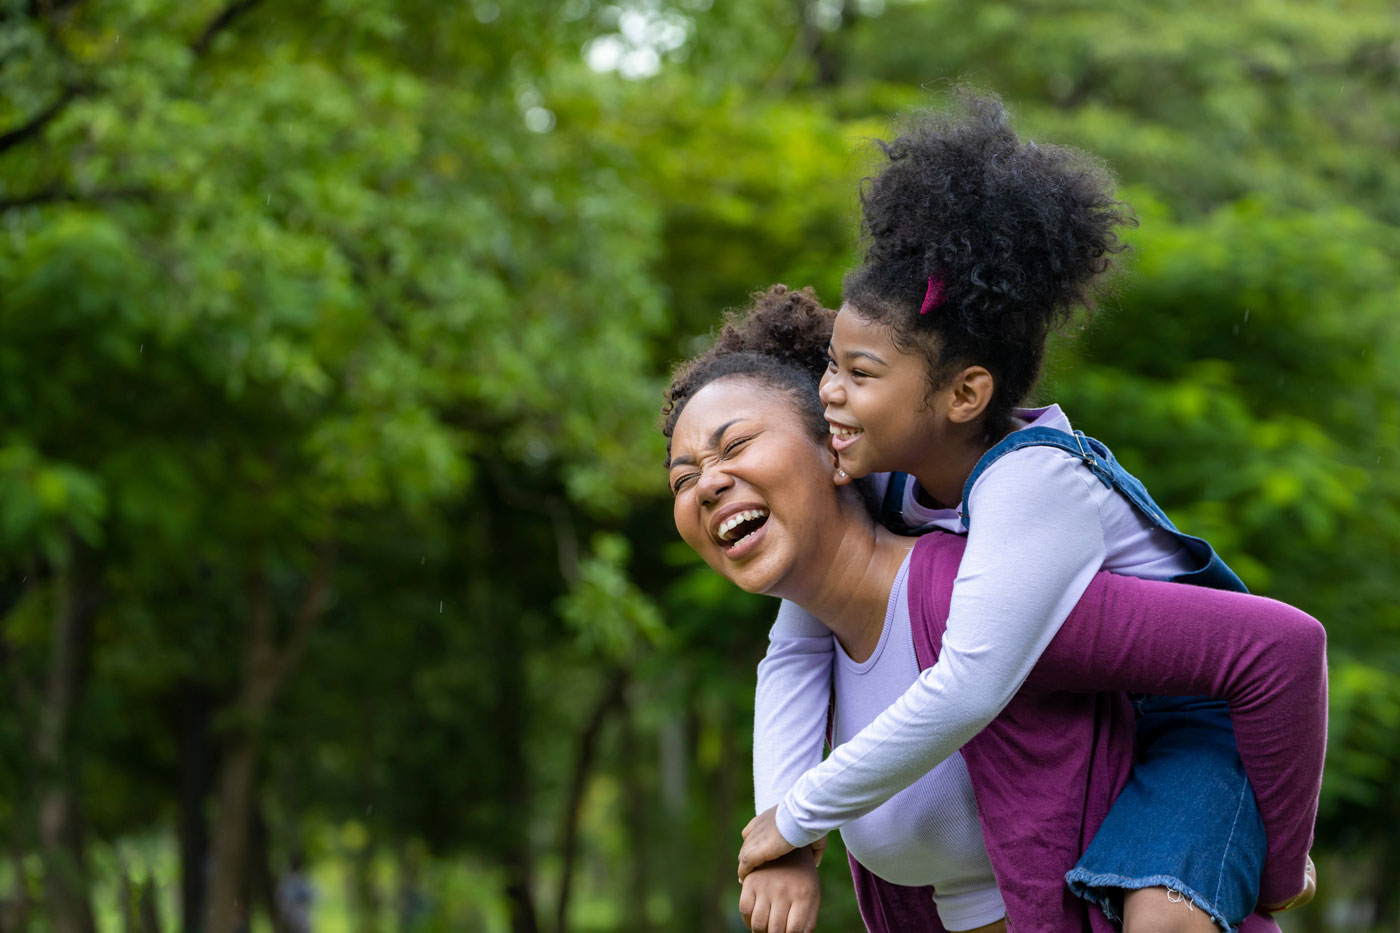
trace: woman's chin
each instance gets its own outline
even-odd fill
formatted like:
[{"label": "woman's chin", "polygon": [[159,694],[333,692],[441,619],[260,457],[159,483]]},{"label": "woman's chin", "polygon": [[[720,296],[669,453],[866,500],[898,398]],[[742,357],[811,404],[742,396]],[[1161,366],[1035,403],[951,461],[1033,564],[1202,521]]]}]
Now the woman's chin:
[{"label": "woman's chin", "polygon": [[772,590],[787,576],[792,554],[781,528],[771,519],[747,538],[726,551],[722,549],[711,565],[734,584],[747,592],[773,595]]}]

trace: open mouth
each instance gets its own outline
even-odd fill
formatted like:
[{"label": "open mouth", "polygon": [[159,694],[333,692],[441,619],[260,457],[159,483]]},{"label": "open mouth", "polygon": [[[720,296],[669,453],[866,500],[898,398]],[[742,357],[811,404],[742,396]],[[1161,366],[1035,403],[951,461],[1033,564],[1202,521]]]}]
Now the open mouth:
[{"label": "open mouth", "polygon": [[848,447],[863,434],[864,430],[828,420],[829,431],[834,449],[839,452]]},{"label": "open mouth", "polygon": [[770,512],[765,508],[745,510],[729,517],[718,527],[717,536],[721,545],[726,551],[730,551],[744,544],[767,523]]}]

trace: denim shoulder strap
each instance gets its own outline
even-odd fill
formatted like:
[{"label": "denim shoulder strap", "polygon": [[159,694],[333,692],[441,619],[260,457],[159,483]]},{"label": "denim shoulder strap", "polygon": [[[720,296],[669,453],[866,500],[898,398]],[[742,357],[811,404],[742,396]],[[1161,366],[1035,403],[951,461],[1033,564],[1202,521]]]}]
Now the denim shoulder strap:
[{"label": "denim shoulder strap", "polygon": [[978,461],[964,486],[961,517],[964,528],[970,527],[969,495],[976,481],[987,468],[1010,452],[1032,446],[1046,446],[1056,448],[1078,458],[1098,480],[1124,497],[1146,518],[1175,537],[1192,556],[1195,569],[1173,577],[1172,581],[1245,592],[1247,588],[1204,539],[1182,533],[1150,495],[1143,484],[1118,463],[1107,446],[1079,431],[1068,433],[1048,427],[1030,427],[1012,433],[991,448]]},{"label": "denim shoulder strap", "polygon": [[911,477],[904,473],[895,472],[890,474],[890,479],[881,503],[879,521],[887,528],[898,533],[909,534],[910,529],[904,518],[903,512],[904,508],[905,491]]},{"label": "denim shoulder strap", "polygon": [[1111,454],[1103,444],[1077,431],[1072,434],[1056,429],[1045,427],[1030,427],[1012,432],[991,448],[979,459],[965,483],[962,496],[961,512],[964,528],[970,526],[970,493],[977,480],[989,467],[1006,454],[1031,446],[1044,446],[1057,448],[1081,459],[1099,480],[1111,488],[1113,483],[1109,475],[1108,464],[1113,463]]}]

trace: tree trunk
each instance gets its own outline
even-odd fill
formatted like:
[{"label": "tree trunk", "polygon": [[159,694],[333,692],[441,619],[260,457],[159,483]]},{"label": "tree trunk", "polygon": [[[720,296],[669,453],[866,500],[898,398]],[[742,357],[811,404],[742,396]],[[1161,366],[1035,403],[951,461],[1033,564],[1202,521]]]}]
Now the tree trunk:
[{"label": "tree trunk", "polygon": [[245,648],[243,680],[237,707],[239,722],[230,732],[216,782],[217,806],[213,839],[213,868],[210,887],[209,933],[238,933],[250,920],[247,865],[250,822],[252,817],[258,767],[262,750],[262,731],[275,700],[305,652],[309,640],[326,607],[333,564],[333,549],[328,542],[317,551],[316,564],[284,643],[278,645],[273,601],[264,567],[255,560],[248,581],[249,627]]},{"label": "tree trunk", "polygon": [[274,933],[289,933],[286,922],[277,902],[277,888],[276,875],[271,865],[270,842],[268,824],[261,807],[255,801],[252,808],[250,832],[250,847],[248,863],[250,872],[251,901],[262,906]]},{"label": "tree trunk", "polygon": [[213,836],[209,926],[211,933],[236,933],[246,927],[251,915],[245,894],[249,820],[260,747],[250,734],[244,734],[226,750],[220,769],[216,794],[216,828]]},{"label": "tree trunk", "polygon": [[736,788],[734,776],[739,770],[734,739],[735,730],[725,707],[717,725],[719,732],[719,760],[709,779],[713,800],[712,825],[720,830],[711,837],[712,855],[701,907],[701,929],[706,933],[722,933],[729,928],[728,917],[735,913],[738,895],[735,887],[733,866],[735,847],[728,830],[733,820]]},{"label": "tree trunk", "polygon": [[653,798],[649,796],[641,778],[642,771],[636,726],[628,704],[624,709],[621,719],[622,743],[620,775],[624,796],[630,803],[625,809],[624,819],[630,844],[630,889],[626,895],[628,901],[637,906],[633,930],[637,933],[649,933],[653,928],[648,910],[651,892],[651,848],[649,836],[648,804]]},{"label": "tree trunk", "polygon": [[382,915],[383,901],[375,870],[377,851],[376,841],[374,835],[367,835],[365,845],[353,854],[347,879],[349,899],[353,910],[352,930],[356,933],[379,933],[382,926]]},{"label": "tree trunk", "polygon": [[610,683],[605,689],[579,738],[569,795],[565,811],[561,845],[562,865],[555,926],[557,933],[567,933],[567,914],[571,893],[573,869],[577,846],[577,832],[579,816],[603,727],[610,713],[622,705],[627,681],[626,673],[619,670],[609,676]]},{"label": "tree trunk", "polygon": [[0,910],[0,933],[23,933],[28,929],[30,910],[27,881],[24,863],[24,852],[17,840],[12,840],[9,854],[14,881],[13,898],[5,901]]},{"label": "tree trunk", "polygon": [[205,923],[206,879],[209,851],[208,825],[204,806],[212,788],[212,747],[210,735],[210,699],[204,686],[191,679],[181,684],[179,705],[180,765],[179,837],[181,876],[181,916],[183,933],[202,933]]},{"label": "tree trunk", "polygon": [[539,933],[538,919],[534,903],[533,857],[530,847],[528,822],[532,813],[527,762],[524,752],[527,700],[522,640],[517,618],[501,618],[493,594],[494,581],[490,573],[493,551],[489,513],[479,511],[464,543],[468,567],[473,568],[468,577],[466,599],[469,618],[485,629],[495,678],[494,730],[498,738],[497,763],[502,780],[497,790],[497,811],[507,819],[502,828],[500,863],[505,875],[505,896],[510,909],[512,933]]},{"label": "tree trunk", "polygon": [[143,933],[161,933],[159,914],[157,901],[158,891],[155,879],[148,873],[141,883],[137,893],[137,909],[139,921],[139,930]]},{"label": "tree trunk", "polygon": [[35,758],[39,780],[37,803],[39,848],[44,864],[45,901],[54,933],[93,933],[95,926],[88,884],[81,815],[75,790],[69,740],[74,710],[83,685],[92,623],[98,604],[94,553],[75,538],[70,551],[70,563],[54,579],[54,625],[49,668],[35,739]]}]

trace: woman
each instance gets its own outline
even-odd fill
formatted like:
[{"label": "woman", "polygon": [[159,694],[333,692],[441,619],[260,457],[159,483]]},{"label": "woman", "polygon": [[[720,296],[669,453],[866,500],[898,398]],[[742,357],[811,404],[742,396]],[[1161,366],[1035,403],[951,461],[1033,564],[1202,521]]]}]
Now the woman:
[{"label": "woman", "polygon": [[[1133,758],[1133,717],[1125,696],[1089,690],[1223,696],[1230,701],[1238,744],[1273,845],[1264,874],[1302,881],[1321,776],[1326,720],[1324,636],[1316,621],[1291,607],[1258,597],[1099,574],[1020,691],[994,723],[963,747],[966,781],[951,773],[923,790],[920,806],[937,812],[937,822],[981,823],[944,834],[964,849],[947,859],[921,859],[928,842],[915,832],[874,856],[894,875],[907,860],[951,875],[924,879],[936,889],[955,881],[958,897],[934,918],[928,896],[893,887],[857,868],[857,889],[870,929],[973,929],[994,922],[998,894],[1010,927],[1018,930],[1113,929],[1106,917],[1069,895],[1062,880],[1122,787]],[[675,520],[682,537],[717,571],[746,590],[789,599],[829,625],[845,655],[857,665],[909,643],[923,666],[934,663],[963,539],[936,533],[911,541],[876,525],[856,491],[835,485],[838,467],[817,393],[832,317],[809,297],[806,317],[792,315],[792,293],[775,289],[743,320],[730,321],[712,350],[680,368],[668,394],[665,429]],[[841,724],[869,684],[838,678],[835,721]],[[784,919],[787,929],[811,928],[815,911]],[[910,813],[883,825],[927,825],[926,813]],[[1270,929],[1272,921],[1254,914],[1243,929]],[[897,796],[861,820],[902,803]],[[988,870],[978,876],[978,842]],[[847,840],[854,858],[867,857]]]}]

